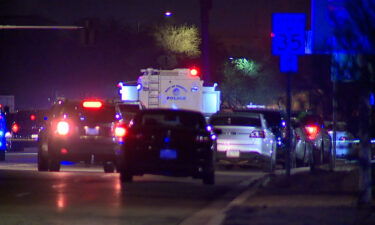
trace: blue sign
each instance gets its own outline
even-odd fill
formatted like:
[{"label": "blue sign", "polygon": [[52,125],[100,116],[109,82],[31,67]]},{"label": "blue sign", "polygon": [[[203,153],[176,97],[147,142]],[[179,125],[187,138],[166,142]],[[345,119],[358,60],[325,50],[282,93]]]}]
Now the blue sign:
[{"label": "blue sign", "polygon": [[275,55],[301,55],[305,54],[305,33],[306,15],[302,13],[274,13],[272,16],[272,53]]},{"label": "blue sign", "polygon": [[298,72],[298,56],[296,55],[282,55],[281,54],[279,64],[280,62],[279,69],[280,67],[280,72],[285,73],[294,73]]}]

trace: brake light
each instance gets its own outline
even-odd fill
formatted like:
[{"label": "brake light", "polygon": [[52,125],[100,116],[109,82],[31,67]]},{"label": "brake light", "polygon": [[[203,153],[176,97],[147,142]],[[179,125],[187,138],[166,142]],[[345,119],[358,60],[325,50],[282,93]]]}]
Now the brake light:
[{"label": "brake light", "polygon": [[253,138],[265,138],[265,132],[262,130],[253,130],[250,134],[250,136],[248,137]]},{"label": "brake light", "polygon": [[86,108],[101,108],[103,104],[102,103],[101,101],[84,101],[83,103],[83,107]]},{"label": "brake light", "polygon": [[61,121],[57,123],[57,133],[60,135],[64,136],[68,134],[69,132],[69,123],[65,121]]},{"label": "brake light", "polygon": [[307,125],[309,126],[305,126],[305,129],[307,136],[310,140],[314,140],[317,136],[319,132],[319,127],[315,125]]},{"label": "brake light", "polygon": [[347,137],[343,136],[342,135],[339,139],[339,141],[347,141],[349,139]]},{"label": "brake light", "polygon": [[37,117],[33,114],[30,115],[30,120],[34,121],[36,118]]},{"label": "brake light", "polygon": [[19,127],[17,123],[14,123],[11,128],[11,129],[13,133],[17,133],[19,131]]},{"label": "brake light", "polygon": [[114,131],[114,135],[119,138],[121,138],[125,136],[127,131],[123,124],[117,124],[115,127]]}]

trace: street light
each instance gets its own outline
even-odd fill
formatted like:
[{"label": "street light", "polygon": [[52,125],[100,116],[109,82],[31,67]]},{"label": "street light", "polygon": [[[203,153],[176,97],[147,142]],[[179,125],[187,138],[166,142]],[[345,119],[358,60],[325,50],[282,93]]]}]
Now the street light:
[{"label": "street light", "polygon": [[166,17],[169,17],[173,15],[173,13],[172,12],[167,10],[164,14]]}]

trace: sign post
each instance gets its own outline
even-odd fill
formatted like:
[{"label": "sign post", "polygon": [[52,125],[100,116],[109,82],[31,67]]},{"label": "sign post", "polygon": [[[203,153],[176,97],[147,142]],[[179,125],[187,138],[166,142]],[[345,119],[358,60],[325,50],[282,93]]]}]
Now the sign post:
[{"label": "sign post", "polygon": [[[291,77],[292,73],[297,73],[298,69],[298,55],[302,55],[305,54],[305,32],[306,16],[302,13],[276,13],[272,15],[272,54],[280,56],[280,72],[287,74],[286,94],[287,98],[286,104],[287,122],[286,126],[287,130],[286,134],[287,138],[285,157],[286,176],[290,176],[291,168],[291,148],[292,146],[291,137]],[[295,159],[293,159],[293,163],[295,163]]]}]

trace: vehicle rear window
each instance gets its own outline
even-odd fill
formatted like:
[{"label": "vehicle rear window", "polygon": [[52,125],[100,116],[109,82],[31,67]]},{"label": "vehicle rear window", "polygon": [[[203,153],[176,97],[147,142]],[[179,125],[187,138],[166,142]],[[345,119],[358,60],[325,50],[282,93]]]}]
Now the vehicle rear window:
[{"label": "vehicle rear window", "polygon": [[239,126],[255,126],[260,127],[261,125],[260,119],[259,118],[245,117],[238,117],[225,116],[221,117],[215,117],[211,119],[210,123],[215,126],[220,125]]},{"label": "vehicle rear window", "polygon": [[119,110],[122,112],[132,112],[134,113],[139,111],[140,109],[138,105],[119,105]]},{"label": "vehicle rear window", "polygon": [[101,108],[83,108],[80,103],[76,103],[78,104],[68,104],[62,107],[61,112],[60,110],[60,115],[66,114],[70,117],[76,118],[78,117],[79,119],[84,120],[88,122],[94,122],[107,123],[112,122],[115,120],[116,112],[115,107],[112,105],[108,105],[104,104]]},{"label": "vehicle rear window", "polygon": [[153,112],[151,113],[145,113],[141,115],[141,117],[136,119],[136,122],[144,126],[150,126],[173,127],[181,127],[195,129],[204,129],[205,127],[205,123],[204,118],[200,116],[195,114],[181,113],[161,113]]}]

